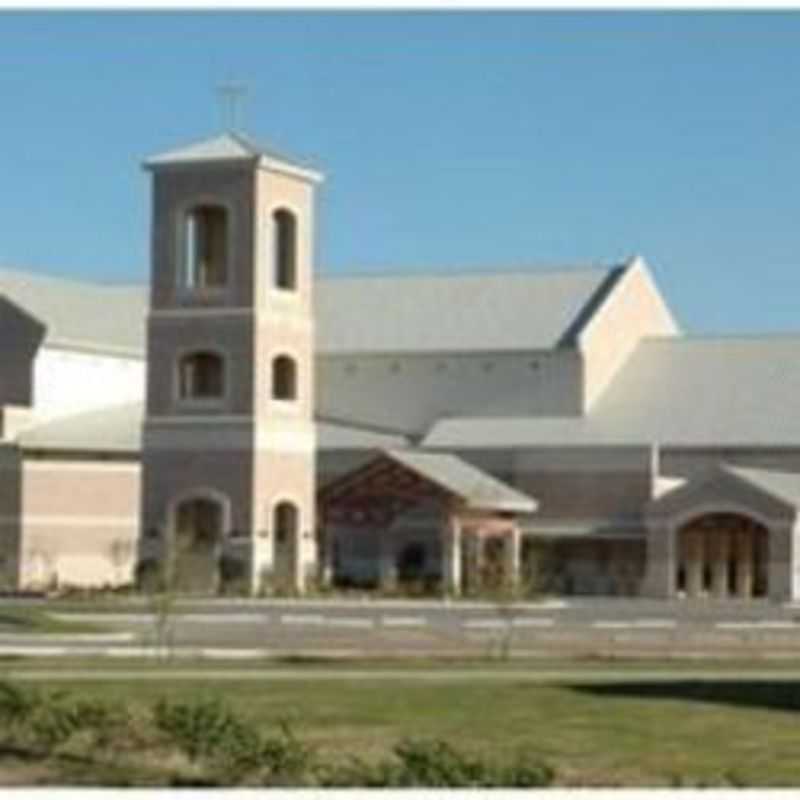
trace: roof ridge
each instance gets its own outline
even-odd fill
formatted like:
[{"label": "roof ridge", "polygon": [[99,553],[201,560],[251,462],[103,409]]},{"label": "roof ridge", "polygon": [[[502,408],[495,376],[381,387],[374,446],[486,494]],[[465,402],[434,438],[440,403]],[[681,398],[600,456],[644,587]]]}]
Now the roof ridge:
[{"label": "roof ridge", "polygon": [[692,333],[682,333],[674,336],[664,335],[657,335],[643,336],[641,340],[644,344],[663,345],[670,345],[695,344],[738,341],[749,342],[780,340],[800,339],[800,330],[792,331],[739,332],[717,333],[698,332]]},{"label": "roof ridge", "polygon": [[584,265],[548,265],[538,266],[534,264],[527,266],[517,266],[494,268],[483,265],[473,268],[450,269],[442,266],[435,271],[418,272],[414,271],[369,271],[324,273],[314,276],[319,280],[332,282],[350,280],[399,279],[419,280],[449,278],[475,278],[499,276],[508,277],[541,277],[555,274],[600,273],[607,273],[620,268],[620,264],[605,264],[597,263]]}]

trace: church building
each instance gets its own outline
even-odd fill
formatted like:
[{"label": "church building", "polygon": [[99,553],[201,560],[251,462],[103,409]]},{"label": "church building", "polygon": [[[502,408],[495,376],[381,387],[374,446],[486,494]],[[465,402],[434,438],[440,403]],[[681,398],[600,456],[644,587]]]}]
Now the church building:
[{"label": "church building", "polygon": [[694,336],[683,333],[645,261],[504,272],[321,277],[315,263],[315,194],[324,176],[314,167],[231,132],[147,159],[152,188],[151,267],[149,286],[98,284],[0,268],[0,587],[8,591],[151,584],[167,575],[178,592],[263,594],[308,592],[322,584],[437,594],[477,594],[496,578],[539,593],[789,601],[800,597],[800,413],[800,336]]}]

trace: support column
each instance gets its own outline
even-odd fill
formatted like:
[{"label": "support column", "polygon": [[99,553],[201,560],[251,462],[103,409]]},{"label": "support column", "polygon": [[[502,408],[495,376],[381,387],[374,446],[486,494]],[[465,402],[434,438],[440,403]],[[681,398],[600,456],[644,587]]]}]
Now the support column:
[{"label": "support column", "polygon": [[509,530],[505,544],[505,553],[506,557],[505,572],[505,578],[509,586],[516,588],[520,583],[520,562],[521,540],[521,533],[518,525],[514,524]]},{"label": "support column", "polygon": [[686,594],[688,598],[696,598],[701,596],[703,588],[703,577],[705,553],[704,541],[705,535],[699,531],[689,531],[685,534],[686,538],[685,550],[686,556],[685,568],[686,572]]},{"label": "support column", "polygon": [[446,593],[451,593],[456,596],[461,594],[462,586],[461,563],[461,543],[462,533],[460,520],[456,514],[450,514],[443,529],[442,542],[442,548],[443,556],[442,560],[444,589]]},{"label": "support column", "polygon": [[379,584],[381,589],[387,590],[391,590],[396,587],[397,579],[396,556],[394,541],[391,535],[390,531],[388,527],[381,530],[379,542]]},{"label": "support column", "polygon": [[741,530],[736,532],[736,546],[735,555],[736,559],[735,576],[735,592],[737,597],[747,599],[752,597],[753,590],[754,544],[752,534],[749,530]]},{"label": "support column", "polygon": [[321,546],[320,571],[320,578],[323,586],[332,586],[334,579],[334,532],[330,525],[326,525],[321,529],[319,539]]},{"label": "support column", "polygon": [[728,571],[730,548],[730,542],[731,534],[727,531],[720,530],[714,533],[713,538],[713,547],[711,553],[713,559],[711,567],[712,569],[712,593],[715,598],[725,598],[728,593]]}]

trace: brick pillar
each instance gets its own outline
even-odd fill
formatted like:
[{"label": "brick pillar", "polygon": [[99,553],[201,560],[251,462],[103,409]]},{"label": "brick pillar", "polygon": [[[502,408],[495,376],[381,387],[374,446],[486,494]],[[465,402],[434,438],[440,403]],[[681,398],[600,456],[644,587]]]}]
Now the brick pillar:
[{"label": "brick pillar", "polygon": [[443,570],[444,590],[455,595],[460,595],[462,588],[461,561],[461,541],[462,535],[460,519],[453,513],[448,518],[442,532]]}]

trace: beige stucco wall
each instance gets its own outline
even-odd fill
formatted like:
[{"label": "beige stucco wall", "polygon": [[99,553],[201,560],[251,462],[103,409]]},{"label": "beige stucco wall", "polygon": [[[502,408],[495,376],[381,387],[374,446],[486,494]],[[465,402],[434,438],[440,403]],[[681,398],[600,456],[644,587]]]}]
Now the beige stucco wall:
[{"label": "beige stucco wall", "polygon": [[678,327],[643,261],[638,259],[628,266],[615,287],[579,336],[578,347],[583,356],[584,370],[584,385],[583,408],[589,411],[643,336],[670,336],[678,333]]},{"label": "beige stucco wall", "polygon": [[107,462],[95,460],[54,460],[24,459],[21,471],[21,554],[19,574],[19,588],[42,588],[52,585],[96,586],[126,584],[132,581],[138,534],[139,465],[135,462]]}]

